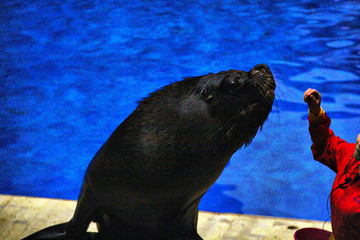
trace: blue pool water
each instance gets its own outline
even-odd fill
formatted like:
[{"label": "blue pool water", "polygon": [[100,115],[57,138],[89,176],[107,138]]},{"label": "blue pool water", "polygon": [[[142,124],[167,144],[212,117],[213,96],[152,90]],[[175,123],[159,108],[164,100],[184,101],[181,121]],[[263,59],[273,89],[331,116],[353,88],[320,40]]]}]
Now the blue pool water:
[{"label": "blue pool water", "polygon": [[256,137],[251,145],[235,154],[219,179],[202,200],[200,209],[204,210],[323,220],[328,218],[326,202],[335,174],[313,160],[310,150],[310,139],[307,129],[307,108],[302,99],[303,93],[309,87],[318,89],[323,95],[323,107],[332,118],[332,127],[336,134],[350,142],[354,142],[360,129],[360,3],[356,1],[314,1],[310,0],[292,1],[189,1],[164,0],[160,1],[53,1],[49,0],[27,1],[7,0],[0,3],[0,193],[70,199],[76,199],[85,170],[90,160],[112,132],[135,108],[137,101],[164,85],[188,76],[196,76],[231,69],[249,70],[258,63],[266,63],[271,67],[278,85],[274,109],[263,129]]}]

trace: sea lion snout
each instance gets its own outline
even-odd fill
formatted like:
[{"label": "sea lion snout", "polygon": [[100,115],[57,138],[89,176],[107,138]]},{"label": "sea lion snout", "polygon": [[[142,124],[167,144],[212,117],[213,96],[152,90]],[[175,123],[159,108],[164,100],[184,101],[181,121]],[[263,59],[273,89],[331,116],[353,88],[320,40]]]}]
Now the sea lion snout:
[{"label": "sea lion snout", "polygon": [[264,74],[270,74],[272,75],[271,71],[268,65],[264,64],[259,64],[255,66],[250,70],[249,74],[250,73],[251,74],[255,74],[261,72]]},{"label": "sea lion snout", "polygon": [[268,93],[273,93],[276,87],[276,84],[271,71],[269,67],[265,64],[259,64],[255,66],[249,71],[249,78],[253,81],[255,85],[258,85]]}]

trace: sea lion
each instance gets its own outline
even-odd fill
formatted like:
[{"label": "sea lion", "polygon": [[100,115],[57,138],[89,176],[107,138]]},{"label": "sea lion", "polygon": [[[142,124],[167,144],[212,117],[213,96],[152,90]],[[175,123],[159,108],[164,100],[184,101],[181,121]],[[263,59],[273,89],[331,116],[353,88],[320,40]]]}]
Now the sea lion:
[{"label": "sea lion", "polygon": [[[74,215],[71,221],[45,229],[26,238],[31,239],[144,239],[189,240],[202,239],[197,233],[198,205],[202,197],[220,175],[232,155],[241,147],[250,143],[267,118],[271,110],[275,94],[275,82],[268,66],[261,63],[249,71],[232,70],[196,77],[187,78],[164,87],[140,101],[136,110],[121,123],[93,158],[89,165],[85,175]],[[85,233],[91,220],[97,223],[99,233],[93,234]]]}]

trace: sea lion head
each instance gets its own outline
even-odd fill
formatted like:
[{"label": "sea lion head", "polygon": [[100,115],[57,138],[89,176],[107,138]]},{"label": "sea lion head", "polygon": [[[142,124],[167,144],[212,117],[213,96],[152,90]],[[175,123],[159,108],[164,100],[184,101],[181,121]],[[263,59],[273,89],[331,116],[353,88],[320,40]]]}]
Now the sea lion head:
[{"label": "sea lion head", "polygon": [[[135,113],[137,117],[133,118],[142,126],[137,128],[145,129],[149,134],[148,139],[155,141],[154,133],[158,134],[162,144],[166,140],[166,144],[161,145],[168,146],[175,142],[183,149],[193,149],[193,153],[199,150],[200,146],[215,147],[223,149],[227,148],[232,153],[245,144],[249,144],[268,117],[275,97],[275,89],[276,85],[270,69],[266,64],[259,64],[252,68],[249,72],[238,70],[223,71],[215,74],[211,73],[206,75],[195,77],[190,77],[166,86],[152,93],[146,98],[141,101]],[[153,145],[160,146],[159,142]]]},{"label": "sea lion head", "polygon": [[220,72],[217,74],[210,74],[205,76],[198,81],[199,92],[204,100],[207,104],[209,113],[211,117],[220,121],[226,126],[227,133],[226,135],[236,142],[237,147],[249,144],[258,131],[266,120],[269,114],[272,109],[272,105],[275,97],[275,92],[276,85],[270,68],[264,64],[259,64],[252,68],[249,72],[238,70],[232,70]]}]

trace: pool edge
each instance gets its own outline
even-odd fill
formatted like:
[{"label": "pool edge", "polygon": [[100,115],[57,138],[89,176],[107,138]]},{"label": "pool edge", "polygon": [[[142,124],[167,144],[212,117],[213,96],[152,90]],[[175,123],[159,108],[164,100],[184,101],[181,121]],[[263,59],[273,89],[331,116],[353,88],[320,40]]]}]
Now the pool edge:
[{"label": "pool edge", "polygon": [[[324,222],[318,221],[295,219],[265,216],[227,213],[217,213],[200,211],[198,226],[198,232],[205,240],[236,239],[244,239],[249,240],[258,239],[271,239],[292,240],[294,232],[298,229],[308,227],[322,228]],[[45,227],[70,220],[76,205],[76,201],[33,197],[29,197],[8,195],[0,195],[0,239],[17,240],[26,236]],[[88,231],[96,231],[96,226],[92,223]],[[331,224],[327,222],[324,229],[331,231]]]}]

